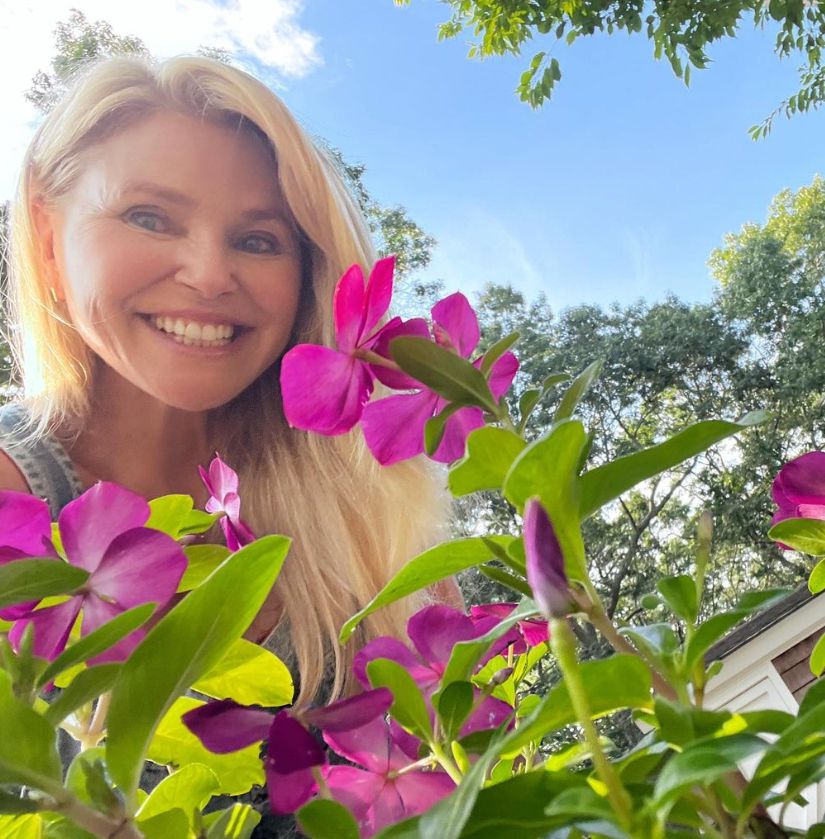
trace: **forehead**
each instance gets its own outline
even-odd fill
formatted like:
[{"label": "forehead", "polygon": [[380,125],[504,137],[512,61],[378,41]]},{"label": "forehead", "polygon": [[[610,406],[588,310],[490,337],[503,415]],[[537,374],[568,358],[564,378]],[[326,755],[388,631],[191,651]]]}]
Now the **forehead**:
[{"label": "forehead", "polygon": [[86,150],[78,183],[112,197],[133,189],[138,184],[150,182],[189,196],[195,201],[216,194],[233,206],[284,205],[277,180],[277,170],[272,152],[263,140],[249,129],[202,121],[186,115],[163,111],[146,117]]}]

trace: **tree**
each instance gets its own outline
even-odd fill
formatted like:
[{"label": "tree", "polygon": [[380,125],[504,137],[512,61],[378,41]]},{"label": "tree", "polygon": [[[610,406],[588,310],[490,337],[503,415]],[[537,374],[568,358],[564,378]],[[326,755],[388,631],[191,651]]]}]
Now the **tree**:
[{"label": "tree", "polygon": [[[704,69],[708,63],[707,47],[719,40],[735,36],[740,27],[750,21],[757,29],[773,23],[778,26],[774,51],[781,57],[801,56],[804,63],[800,70],[800,89],[785,100],[760,124],[749,129],[754,138],[767,135],[777,113],[792,114],[819,107],[825,99],[825,66],[822,61],[825,44],[825,10],[814,0],[697,0],[690,2],[627,0],[578,0],[574,3],[555,0],[444,0],[452,9],[452,17],[439,27],[439,38],[453,38],[469,29],[478,40],[471,47],[469,57],[481,58],[511,54],[519,55],[528,41],[541,36],[570,45],[580,37],[605,32],[644,33],[653,44],[655,58],[665,57],[678,77],[689,83],[691,68]],[[535,53],[520,79],[517,90],[521,99],[535,108],[550,99],[561,72],[558,60],[545,51]],[[395,0],[398,5],[408,4],[411,0]]]}]

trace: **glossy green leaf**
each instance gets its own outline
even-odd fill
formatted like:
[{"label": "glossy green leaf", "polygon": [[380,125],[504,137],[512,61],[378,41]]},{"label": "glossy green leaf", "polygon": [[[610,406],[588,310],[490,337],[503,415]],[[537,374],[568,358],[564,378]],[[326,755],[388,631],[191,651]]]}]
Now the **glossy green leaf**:
[{"label": "glossy green leaf", "polygon": [[[340,643],[345,643],[364,618],[386,605],[452,576],[458,572],[490,560],[491,554],[490,550],[481,538],[475,537],[443,543],[423,553],[409,561],[362,610],[348,620],[341,628],[339,636]],[[506,547],[513,541],[513,536],[490,537],[499,544]]]},{"label": "glossy green leaf", "polygon": [[641,626],[626,626],[619,629],[620,634],[630,639],[636,647],[647,651],[654,656],[661,657],[672,656],[679,648],[680,644],[679,637],[670,625],[665,623],[655,623]]},{"label": "glossy green leaf", "polygon": [[185,813],[189,827],[194,826],[194,812],[199,812],[219,789],[219,781],[214,772],[207,766],[195,763],[187,765],[163,779],[150,793],[137,812],[137,820],[142,821],[177,807]]},{"label": "glossy green leaf", "polygon": [[124,612],[74,643],[70,644],[43,672],[38,680],[38,686],[41,687],[54,680],[57,675],[100,654],[144,624],[155,611],[155,604],[146,603]]},{"label": "glossy green leaf", "polygon": [[[652,679],[648,667],[636,656],[619,654],[606,659],[588,661],[581,664],[581,676],[594,718],[625,708],[634,709],[652,709],[651,687]],[[576,716],[565,684],[561,681],[547,693],[534,713],[520,724],[519,728],[512,732],[502,744],[501,754],[506,757],[517,755],[523,747],[566,725],[575,722]]]},{"label": "glossy green leaf", "polygon": [[601,360],[592,363],[574,379],[564,394],[554,415],[554,422],[569,418],[573,415],[580,401],[601,373],[602,365]]},{"label": "glossy green leaf", "polygon": [[289,547],[289,540],[279,536],[266,536],[246,546],[231,556],[202,584],[185,597],[153,627],[124,665],[114,686],[108,718],[107,761],[112,776],[128,799],[134,794],[146,750],[156,727],[177,697],[202,676],[210,671],[248,627],[265,601],[280,571]]},{"label": "glossy green leaf", "polygon": [[177,592],[187,592],[199,585],[230,555],[229,549],[222,545],[207,544],[205,545],[195,545],[187,546],[184,550],[188,563],[187,568],[178,586]]},{"label": "glossy green leaf", "polygon": [[77,709],[107,692],[113,684],[121,668],[121,663],[106,663],[83,669],[48,707],[45,711],[43,716],[51,725],[56,726]]},{"label": "glossy green leaf", "polygon": [[474,689],[471,683],[467,681],[457,681],[449,684],[439,695],[437,705],[437,711],[445,740],[452,740],[456,738],[464,722],[467,718],[472,708],[474,700]]},{"label": "glossy green leaf", "polygon": [[310,839],[359,839],[360,834],[357,823],[349,810],[336,801],[328,799],[315,799],[302,807],[296,814],[297,820],[302,832]]},{"label": "glossy green leaf", "polygon": [[220,513],[211,514],[197,509],[192,509],[187,515],[181,524],[180,531],[180,537],[191,535],[198,535],[210,530],[221,517]]},{"label": "glossy green leaf", "polygon": [[493,413],[497,411],[497,406],[484,375],[467,360],[427,339],[416,337],[400,337],[390,341],[389,352],[393,359],[404,371],[450,402],[460,402],[477,405]]},{"label": "glossy green leaf", "polygon": [[825,670],[825,634],[818,639],[810,656],[810,668],[812,673],[819,678]]},{"label": "glossy green leaf", "polygon": [[144,839],[190,839],[189,822],[185,814],[181,809],[175,808],[137,822],[137,826]]},{"label": "glossy green leaf", "polygon": [[580,421],[567,419],[555,424],[548,434],[531,444],[516,458],[505,479],[502,493],[520,511],[531,496],[539,496],[547,511],[563,553],[568,576],[576,580],[586,579],[585,557],[578,512],[579,506],[577,470],[588,437]]},{"label": "glossy green leaf", "polygon": [[194,507],[194,502],[191,496],[183,494],[171,494],[149,500],[150,516],[145,526],[163,532],[175,539],[179,538],[182,522]]},{"label": "glossy green leaf", "polygon": [[468,437],[465,457],[455,463],[450,470],[448,476],[448,486],[454,496],[462,496],[479,490],[500,488],[509,469],[516,458],[526,446],[526,442],[510,430],[487,426],[472,431]]},{"label": "glossy green leaf", "polygon": [[811,572],[808,583],[809,590],[814,594],[817,594],[825,590],[825,559],[818,562]]},{"label": "glossy green leaf", "polygon": [[768,535],[769,539],[785,544],[800,552],[814,556],[820,556],[825,555],[825,521],[819,519],[791,518],[779,522],[770,529]]},{"label": "glossy green leaf", "polygon": [[442,441],[446,430],[446,426],[448,421],[453,415],[466,406],[461,402],[455,402],[449,404],[436,415],[432,417],[425,423],[424,432],[424,449],[428,456],[434,455]]},{"label": "glossy green leaf", "polygon": [[232,807],[207,814],[203,816],[203,823],[206,829],[206,839],[250,839],[255,828],[261,820],[260,814],[250,805],[236,803]]},{"label": "glossy green leaf", "polygon": [[0,566],[0,608],[32,600],[37,600],[44,597],[71,593],[81,586],[89,578],[89,572],[58,559],[35,558],[15,560]]},{"label": "glossy green leaf", "polygon": [[713,420],[700,422],[690,426],[664,442],[617,459],[584,473],[581,478],[580,514],[584,519],[640,482],[666,471],[699,454],[727,437],[766,421],[768,414],[762,411],[756,411],[748,414],[738,422],[732,422]]},{"label": "glossy green leaf", "polygon": [[290,704],[293,700],[294,688],[291,674],[286,666],[275,654],[259,645],[242,638],[235,641],[226,653],[208,673],[193,685],[193,690],[216,699],[233,699],[240,704],[276,707]]},{"label": "glossy green leaf", "polygon": [[85,803],[98,807],[101,800],[101,787],[108,788],[108,794],[112,794],[109,782],[104,769],[105,750],[102,745],[85,749],[76,755],[72,760],[66,772],[65,783],[66,788],[80,800]]},{"label": "glossy green leaf", "polygon": [[0,669],[0,783],[11,783],[27,785],[46,792],[51,792],[61,785],[62,772],[56,746],[56,732],[45,719],[14,696],[11,681],[7,673]]},{"label": "glossy green leaf", "polygon": [[660,578],[656,583],[657,589],[674,614],[682,620],[692,625],[697,619],[699,606],[695,579],[689,575],[680,575]]},{"label": "glossy green leaf", "polygon": [[216,754],[207,750],[196,737],[181,722],[182,715],[195,708],[203,706],[205,702],[189,697],[182,697],[176,700],[158,727],[148,749],[147,758],[156,763],[176,769],[194,763],[206,765],[217,777],[221,794],[238,795],[248,792],[255,784],[263,784],[265,780],[259,745],[255,744],[238,751],[225,754]]},{"label": "glossy green leaf", "polygon": [[505,354],[512,346],[518,342],[520,335],[518,332],[513,332],[504,336],[492,345],[484,354],[479,369],[486,377],[495,363],[495,362]]},{"label": "glossy green leaf", "polygon": [[416,736],[425,741],[432,740],[432,728],[428,709],[420,689],[407,670],[396,662],[389,659],[376,659],[367,663],[367,675],[373,688],[386,687],[393,693],[393,703],[389,712],[393,719]]}]

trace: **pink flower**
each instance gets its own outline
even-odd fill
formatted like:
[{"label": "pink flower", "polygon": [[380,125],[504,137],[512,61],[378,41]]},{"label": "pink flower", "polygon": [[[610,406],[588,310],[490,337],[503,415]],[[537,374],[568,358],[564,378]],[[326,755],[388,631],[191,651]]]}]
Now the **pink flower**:
[{"label": "pink flower", "polygon": [[[535,619],[526,619],[519,622],[503,639],[507,648],[512,646],[514,655],[524,654],[528,649],[548,641],[548,622]],[[517,607],[517,603],[493,603],[491,604],[475,605],[470,607],[470,618],[475,622],[493,617],[500,621],[505,620],[513,611]]]},{"label": "pink flower", "polygon": [[281,711],[274,716],[265,711],[240,705],[231,700],[212,701],[184,714],[181,720],[201,741],[206,748],[215,753],[232,752],[262,741],[267,740],[267,754],[264,762],[270,806],[274,813],[285,814],[295,811],[310,799],[318,789],[314,769],[326,764],[327,758],[318,740],[307,731],[305,725],[312,725],[328,731],[338,732],[361,726],[378,717],[383,717],[393,701],[389,690],[380,688],[322,707],[301,712]]},{"label": "pink flower", "polygon": [[[90,576],[77,593],[57,605],[36,610],[37,602],[21,604],[2,611],[1,617],[16,621],[9,634],[10,640],[16,647],[27,625],[34,626],[34,654],[52,660],[63,650],[79,614],[83,613],[81,635],[87,635],[124,611],[147,602],[163,604],[173,596],[186,567],[186,558],[179,544],[164,533],[144,527],[150,513],[148,502],[117,484],[100,482],[62,509],[57,524],[68,562],[89,572]],[[7,562],[23,556],[58,557],[51,542],[51,525],[48,507],[44,501],[16,493],[2,492],[0,496],[0,542],[6,542],[6,551],[0,550],[0,562]],[[92,663],[124,660],[146,633],[139,629],[93,659]],[[18,552],[16,557],[9,555],[9,549]]]},{"label": "pink flower", "polygon": [[[395,395],[372,402],[364,408],[362,426],[367,444],[378,461],[385,466],[418,455],[424,451],[424,429],[427,421],[441,412],[449,403],[437,394],[425,388],[414,393]],[[456,293],[440,301],[431,309],[435,342],[468,359],[477,347],[480,335],[477,317],[464,295]],[[447,420],[442,440],[432,457],[438,462],[452,462],[464,455],[466,439],[470,432],[484,425],[483,411],[477,407],[466,407],[460,409]],[[496,361],[490,372],[489,385],[494,397],[498,399],[508,390],[518,369],[518,360],[509,351]],[[394,335],[388,333],[384,338],[387,345]],[[412,386],[422,387],[413,382]]]},{"label": "pink flower", "polygon": [[384,719],[378,718],[362,727],[334,733],[325,732],[324,739],[334,751],[364,768],[348,766],[324,766],[322,773],[332,797],[348,808],[358,822],[363,835],[368,837],[387,826],[425,811],[454,790],[455,784],[445,772],[413,770],[400,773],[418,759],[417,751],[402,747],[393,736],[391,725]]},{"label": "pink flower", "polygon": [[784,465],[774,480],[772,488],[773,501],[780,507],[773,518],[772,525],[788,518],[806,518],[825,519],[825,452],[813,451],[802,455]]},{"label": "pink flower", "polygon": [[526,503],[524,509],[524,543],[526,559],[526,576],[536,602],[541,612],[549,619],[553,617],[560,618],[566,617],[570,612],[572,601],[569,583],[564,567],[564,557],[550,519],[545,509],[537,498],[531,498]]},{"label": "pink flower", "polygon": [[221,460],[220,456],[216,454],[210,464],[208,472],[199,466],[200,477],[211,496],[204,507],[208,513],[223,513],[220,523],[229,549],[234,552],[254,541],[256,537],[249,527],[240,517],[240,498],[238,492],[238,474]]},{"label": "pink flower", "polygon": [[[419,610],[407,623],[407,632],[415,651],[397,639],[387,636],[383,636],[373,639],[356,654],[353,661],[353,673],[364,687],[369,687],[367,664],[376,659],[391,659],[406,669],[427,698],[437,689],[445,672],[452,650],[456,643],[476,639],[500,623],[497,617],[480,618],[475,621],[458,610],[442,605],[432,605]],[[498,727],[512,715],[512,708],[504,702],[488,696],[480,700],[461,728],[461,736],[466,736],[476,731]],[[498,653],[506,640],[494,644],[486,658]]]},{"label": "pink flower", "polygon": [[[378,324],[389,308],[392,293],[394,256],[377,261],[366,285],[360,265],[352,265],[338,282],[334,297],[334,316],[336,348],[306,344],[298,345],[286,353],[281,363],[281,387],[285,417],[291,426],[327,435],[335,435],[347,432],[359,421],[363,408],[373,391],[374,373],[369,363],[360,356],[363,352],[373,349],[381,334]],[[385,326],[398,327],[402,321],[396,317]]]}]

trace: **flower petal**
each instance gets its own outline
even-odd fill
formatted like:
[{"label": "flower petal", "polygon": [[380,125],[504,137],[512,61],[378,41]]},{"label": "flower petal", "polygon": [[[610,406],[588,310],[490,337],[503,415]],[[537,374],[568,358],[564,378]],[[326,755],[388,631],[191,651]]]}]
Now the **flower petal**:
[{"label": "flower petal", "polygon": [[187,565],[186,557],[180,545],[168,535],[149,528],[137,527],[119,535],[111,543],[87,584],[90,589],[123,610],[148,602],[153,602],[161,605],[174,595]]},{"label": "flower petal", "polygon": [[[446,335],[454,350],[464,358],[468,358],[478,345],[480,334],[477,316],[464,295],[457,292],[437,302],[432,308],[431,313],[434,321]],[[444,337],[436,329],[436,341],[444,344]]]},{"label": "flower petal", "polygon": [[368,365],[353,357],[322,346],[304,344],[292,348],[282,359],[280,376],[284,413],[288,423],[293,427],[328,435],[342,434],[350,430],[360,419],[363,407],[372,392],[373,382]]},{"label": "flower petal", "polygon": [[184,724],[202,743],[211,752],[221,754],[236,751],[268,738],[274,716],[264,711],[243,706],[230,699],[208,702],[184,714],[180,719]]},{"label": "flower petal", "polygon": [[362,726],[373,719],[386,713],[393,702],[393,694],[386,688],[373,689],[352,697],[337,701],[325,707],[314,708],[303,713],[303,720],[308,724],[327,731],[339,731]]},{"label": "flower petal", "polygon": [[424,452],[424,425],[432,416],[439,397],[426,389],[417,393],[395,395],[369,403],[364,410],[361,425],[367,445],[375,458],[383,465],[389,465],[415,456]]},{"label": "flower petal", "polygon": [[548,642],[549,638],[548,623],[545,621],[530,619],[518,622],[518,626],[528,647],[535,647],[540,644]]},{"label": "flower petal", "polygon": [[326,783],[333,798],[347,808],[358,822],[362,836],[369,836],[373,832],[371,816],[372,806],[387,782],[383,775],[349,766],[336,765],[324,767],[322,771]]},{"label": "flower petal", "polygon": [[506,352],[498,359],[494,363],[490,371],[488,382],[491,392],[496,399],[500,399],[510,388],[517,372],[519,368],[519,362],[517,357],[511,352]]},{"label": "flower petal", "polygon": [[455,412],[446,422],[443,438],[432,457],[436,462],[450,463],[464,456],[467,438],[472,431],[484,426],[483,410],[476,407],[465,407]]},{"label": "flower petal", "polygon": [[343,731],[327,731],[323,733],[324,740],[337,754],[374,772],[385,774],[390,770],[402,768],[410,763],[409,758],[395,743],[391,736],[390,726],[386,719],[379,717],[361,726]]},{"label": "flower petal", "polygon": [[504,701],[489,696],[484,698],[472,712],[461,728],[460,736],[465,737],[475,732],[497,728],[514,715],[513,708]]},{"label": "flower petal", "polygon": [[774,482],[774,500],[781,504],[777,499],[777,495],[786,499],[788,503],[795,505],[802,504],[811,504],[820,505],[825,503],[825,452],[813,451],[796,458],[783,466]]},{"label": "flower petal", "polygon": [[532,498],[526,502],[524,509],[524,543],[526,559],[526,575],[537,605],[546,618],[564,617],[570,612],[571,600],[569,584],[564,568],[564,557],[550,519],[546,511],[538,499]]},{"label": "flower petal", "polygon": [[256,540],[256,538],[250,527],[241,519],[236,520],[227,515],[220,520],[221,527],[223,531],[227,546],[231,552],[236,552],[242,547]]},{"label": "flower petal", "polygon": [[322,747],[316,738],[312,735],[287,711],[280,711],[272,719],[269,733],[266,762],[267,774],[271,772],[286,774],[326,763],[326,756]]},{"label": "flower petal", "polygon": [[[391,358],[389,348],[391,341],[398,337],[417,337],[430,338],[429,328],[426,320],[422,318],[415,318],[405,321],[397,317],[386,324],[375,336],[371,349],[378,354],[386,358]],[[376,378],[388,387],[398,390],[405,390],[420,389],[423,385],[408,374],[378,365],[371,365],[371,369]]]},{"label": "flower petal", "polygon": [[34,636],[33,643],[33,651],[35,655],[50,661],[57,657],[63,650],[83,604],[84,598],[77,596],[59,604],[34,611],[28,617],[16,621],[9,633],[9,640],[16,651],[19,649],[19,643],[24,631],[29,624],[33,625]]},{"label": "flower petal", "polygon": [[64,507],[59,516],[59,530],[67,557],[72,564],[91,572],[96,569],[112,541],[125,531],[144,525],[149,517],[150,509],[146,499],[116,484],[108,482],[99,482]]},{"label": "flower petal", "polygon": [[366,688],[371,687],[366,672],[366,665],[371,661],[381,658],[393,660],[408,670],[418,667],[421,663],[409,648],[398,639],[388,636],[379,636],[369,642],[356,653],[353,660],[352,669],[354,675],[361,685]]},{"label": "flower petal", "polygon": [[267,759],[265,766],[268,797],[270,808],[276,814],[284,815],[295,811],[312,798],[318,788],[315,778],[310,768],[302,769],[286,773],[280,773],[272,770]]},{"label": "flower petal", "polygon": [[395,261],[395,255],[376,260],[367,283],[363,314],[358,343],[363,346],[366,340],[367,344],[376,326],[389,308],[392,296],[393,286],[393,276]]},{"label": "flower petal", "polygon": [[[92,592],[84,598],[81,634],[84,636],[97,629],[123,613],[124,609],[119,606],[102,600]],[[94,664],[125,661],[146,635],[147,630],[144,626],[135,630],[101,653],[89,660],[89,664]]]},{"label": "flower petal", "polygon": [[341,277],[338,282],[334,293],[333,304],[335,335],[337,348],[344,354],[349,354],[355,349],[361,336],[361,328],[363,319],[366,293],[363,272],[361,266],[353,263]]},{"label": "flower petal", "polygon": [[457,643],[478,637],[491,628],[480,622],[474,623],[468,616],[457,610],[445,605],[431,605],[420,610],[409,619],[407,626],[408,636],[416,649],[426,662],[445,664],[449,659],[453,646]]},{"label": "flower petal", "polygon": [[24,556],[38,557],[55,555],[51,544],[51,517],[48,504],[44,501],[29,494],[11,491],[1,491],[0,496],[0,546],[13,549],[18,552],[17,556]]},{"label": "flower petal", "polygon": [[[416,815],[424,812],[440,800],[455,791],[455,784],[446,773],[438,771],[431,772],[417,771],[412,771],[396,778],[394,783],[399,797],[403,802],[405,817]],[[380,808],[375,807],[375,821],[377,829],[385,825],[381,823],[383,814]]]}]

